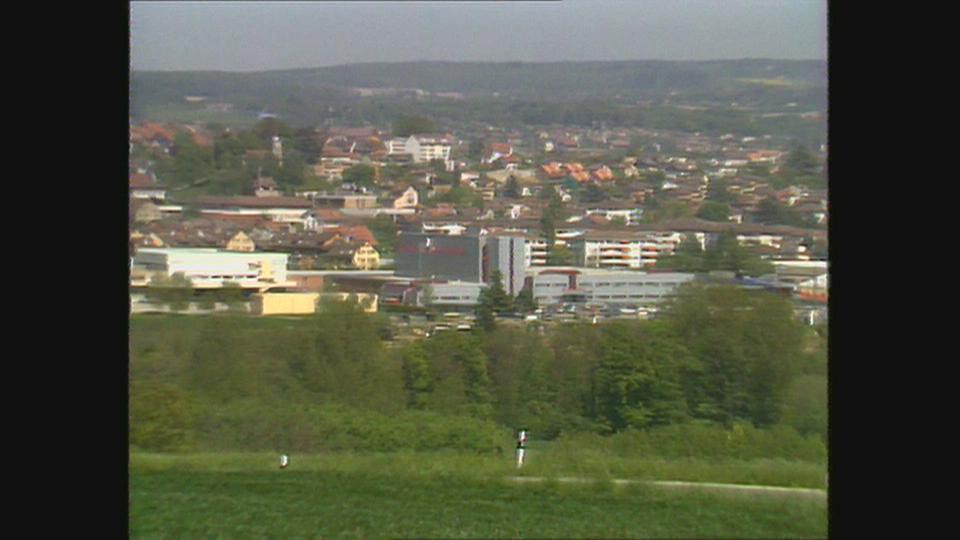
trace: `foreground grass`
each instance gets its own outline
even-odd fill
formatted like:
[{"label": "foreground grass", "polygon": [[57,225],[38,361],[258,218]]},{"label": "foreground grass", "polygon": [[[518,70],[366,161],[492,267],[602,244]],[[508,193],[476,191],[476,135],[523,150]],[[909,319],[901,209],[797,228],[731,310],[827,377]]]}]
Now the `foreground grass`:
[{"label": "foreground grass", "polygon": [[[623,458],[588,451],[570,452],[554,450],[548,447],[540,448],[534,442],[528,453],[527,465],[518,471],[511,455],[482,455],[452,451],[422,452],[370,453],[341,452],[292,456],[292,470],[314,472],[341,472],[353,474],[364,474],[370,471],[384,471],[394,476],[411,478],[466,477],[481,479],[510,476],[579,477],[610,479],[662,480],[743,484],[820,489],[825,489],[826,465],[773,459],[712,461],[697,459]],[[272,471],[277,468],[279,453],[223,453],[162,454],[135,452],[131,454],[131,471],[206,471],[231,472]]]},{"label": "foreground grass", "polygon": [[505,476],[518,472],[510,465],[466,459],[473,456],[397,455],[295,456],[288,470],[278,470],[275,455],[260,454],[168,456],[135,453],[131,457],[130,482],[130,530],[132,537],[206,537],[431,538],[602,537],[826,537],[826,506],[825,501],[751,495],[670,491],[642,485],[616,486],[609,481],[592,484],[562,484],[555,482],[520,484],[505,480]]}]

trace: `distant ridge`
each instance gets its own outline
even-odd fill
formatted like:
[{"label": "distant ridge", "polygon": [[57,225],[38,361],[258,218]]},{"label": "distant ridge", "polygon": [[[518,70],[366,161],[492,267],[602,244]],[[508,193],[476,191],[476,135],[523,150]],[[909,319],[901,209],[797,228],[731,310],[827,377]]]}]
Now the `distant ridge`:
[{"label": "distant ridge", "polygon": [[360,63],[314,68],[301,68],[251,72],[199,71],[132,71],[134,85],[139,81],[179,83],[191,83],[200,87],[193,92],[203,92],[205,85],[224,84],[228,82],[275,80],[303,86],[419,88],[430,92],[492,92],[553,93],[574,91],[585,86],[593,86],[613,92],[652,91],[669,88],[683,92],[695,85],[712,84],[731,79],[781,77],[808,85],[826,87],[827,62],[818,60],[787,60],[744,59],[738,60],[684,61],[645,60],[641,61],[509,62],[459,62],[433,61],[390,63]]},{"label": "distant ridge", "polygon": [[815,59],[799,59],[741,58],[739,59],[686,60],[658,60],[654,59],[636,60],[570,60],[548,61],[523,61],[519,60],[501,61],[460,61],[438,60],[423,60],[392,62],[356,62],[326,66],[315,66],[254,70],[159,70],[143,69],[131,70],[137,73],[202,73],[255,74],[299,72],[336,69],[363,66],[411,66],[418,65],[469,66],[493,66],[516,65],[532,66],[583,65],[597,64],[616,65],[643,64],[705,64],[750,62],[801,63],[821,64],[826,68],[826,61]]},{"label": "distant ridge", "polygon": [[[743,59],[735,60],[683,61],[650,60],[618,61],[514,62],[472,62],[426,61],[389,63],[357,63],[326,67],[285,69],[256,72],[188,71],[179,72],[135,71],[131,73],[131,112],[133,117],[195,118],[197,109],[223,103],[234,111],[233,119],[256,119],[252,111],[268,110],[297,125],[314,125],[329,122],[357,125],[388,125],[398,114],[423,114],[457,125],[467,121],[507,124],[562,123],[584,125],[602,122],[697,130],[701,127],[753,132],[746,110],[779,114],[812,112],[824,116],[827,108],[827,61],[820,60]],[[823,128],[794,120],[784,128],[811,140],[820,140]],[[723,111],[720,116],[671,109],[682,104]],[[208,105],[185,103],[185,96],[204,96]]]}]

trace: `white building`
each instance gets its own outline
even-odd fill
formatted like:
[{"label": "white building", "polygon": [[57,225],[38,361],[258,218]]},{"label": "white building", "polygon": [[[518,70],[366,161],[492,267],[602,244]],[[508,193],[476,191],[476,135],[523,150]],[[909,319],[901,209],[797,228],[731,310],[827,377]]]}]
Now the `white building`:
[{"label": "white building", "polygon": [[660,302],[672,295],[680,285],[694,280],[694,275],[690,273],[649,273],[638,271],[614,271],[564,267],[564,268],[535,269],[532,280],[534,297],[539,305],[548,305],[563,302],[580,303],[634,305],[652,304]]},{"label": "white building", "polygon": [[398,197],[393,201],[393,209],[412,209],[417,207],[419,203],[419,194],[411,185]]},{"label": "white building", "polygon": [[[602,231],[596,230],[587,232],[579,237],[570,240],[570,245],[577,258],[577,264],[590,268],[622,268],[636,269],[654,266],[658,259],[668,256],[673,253],[683,238],[683,234],[672,232],[649,231],[637,232]],[[694,234],[702,247],[707,240],[706,234]]]},{"label": "white building", "polygon": [[148,286],[151,277],[158,274],[169,277],[179,273],[191,280],[193,288],[221,288],[226,282],[236,283],[242,288],[265,290],[273,288],[294,286],[295,282],[287,280],[287,265],[288,255],[283,253],[241,252],[232,252],[210,248],[144,248],[138,250],[133,260],[132,269],[132,286]]},{"label": "white building", "polygon": [[[527,267],[536,266],[547,266],[547,261],[548,248],[546,239],[538,235],[532,234],[525,237],[525,257]],[[580,237],[584,234],[584,230],[570,229],[557,229],[556,234],[555,245],[569,248],[574,240]]]},{"label": "white building", "polygon": [[602,216],[609,220],[622,220],[625,225],[633,225],[639,223],[642,217],[643,209],[638,207],[622,207],[625,205],[615,205],[589,207],[584,215],[597,215]]},{"label": "white building", "polygon": [[428,162],[438,159],[449,163],[453,141],[443,136],[427,135],[411,135],[405,142],[403,153],[407,153],[411,155],[415,163]]},{"label": "white building", "polygon": [[239,196],[237,197],[204,197],[199,200],[200,213],[213,216],[265,216],[274,221],[303,224],[305,220],[305,214],[313,208],[313,203],[302,198],[292,197],[261,197]]},{"label": "white building", "polygon": [[392,138],[384,142],[388,155],[393,155],[406,153],[406,149],[407,139],[403,138]]}]

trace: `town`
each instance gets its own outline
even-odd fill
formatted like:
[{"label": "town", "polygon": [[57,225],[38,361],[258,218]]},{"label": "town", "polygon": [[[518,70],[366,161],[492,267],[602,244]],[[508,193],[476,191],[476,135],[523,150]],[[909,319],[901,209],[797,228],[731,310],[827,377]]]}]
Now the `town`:
[{"label": "town", "polygon": [[841,322],[831,311],[830,182],[841,176],[830,100],[826,2],[564,0],[550,2],[130,2],[128,137],[117,142],[128,154],[127,256],[126,269],[128,349],[117,406],[126,421],[126,455],[112,459],[127,477],[124,518],[131,537],[418,538],[819,538],[835,532],[830,518],[838,507],[829,487],[848,484],[833,435],[850,431],[832,411],[832,391],[848,390],[830,368],[852,362],[830,341]]},{"label": "town", "polygon": [[[483,292],[496,281],[512,300],[496,315],[512,323],[654,317],[662,301],[688,280],[776,292],[793,299],[797,316],[810,325],[825,324],[828,282],[826,147],[808,148],[781,137],[580,126],[538,126],[522,129],[438,127],[430,117],[399,117],[392,125],[293,127],[267,113],[249,128],[146,121],[130,124],[130,188],[131,311],[199,313],[228,310],[264,315],[301,315],[315,312],[320,298],[359,299],[368,311],[384,311],[411,336],[428,336],[440,330],[473,328]],[[202,102],[204,97],[184,96],[185,101]]]}]

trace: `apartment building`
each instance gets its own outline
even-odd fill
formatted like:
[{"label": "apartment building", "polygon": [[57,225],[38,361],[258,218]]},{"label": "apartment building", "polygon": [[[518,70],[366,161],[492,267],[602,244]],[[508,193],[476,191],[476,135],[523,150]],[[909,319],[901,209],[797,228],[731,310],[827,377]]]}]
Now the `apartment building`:
[{"label": "apartment building", "polygon": [[412,156],[415,163],[428,162],[435,160],[450,161],[450,158],[453,142],[449,137],[442,135],[412,135],[405,141],[403,153],[407,153]]}]

